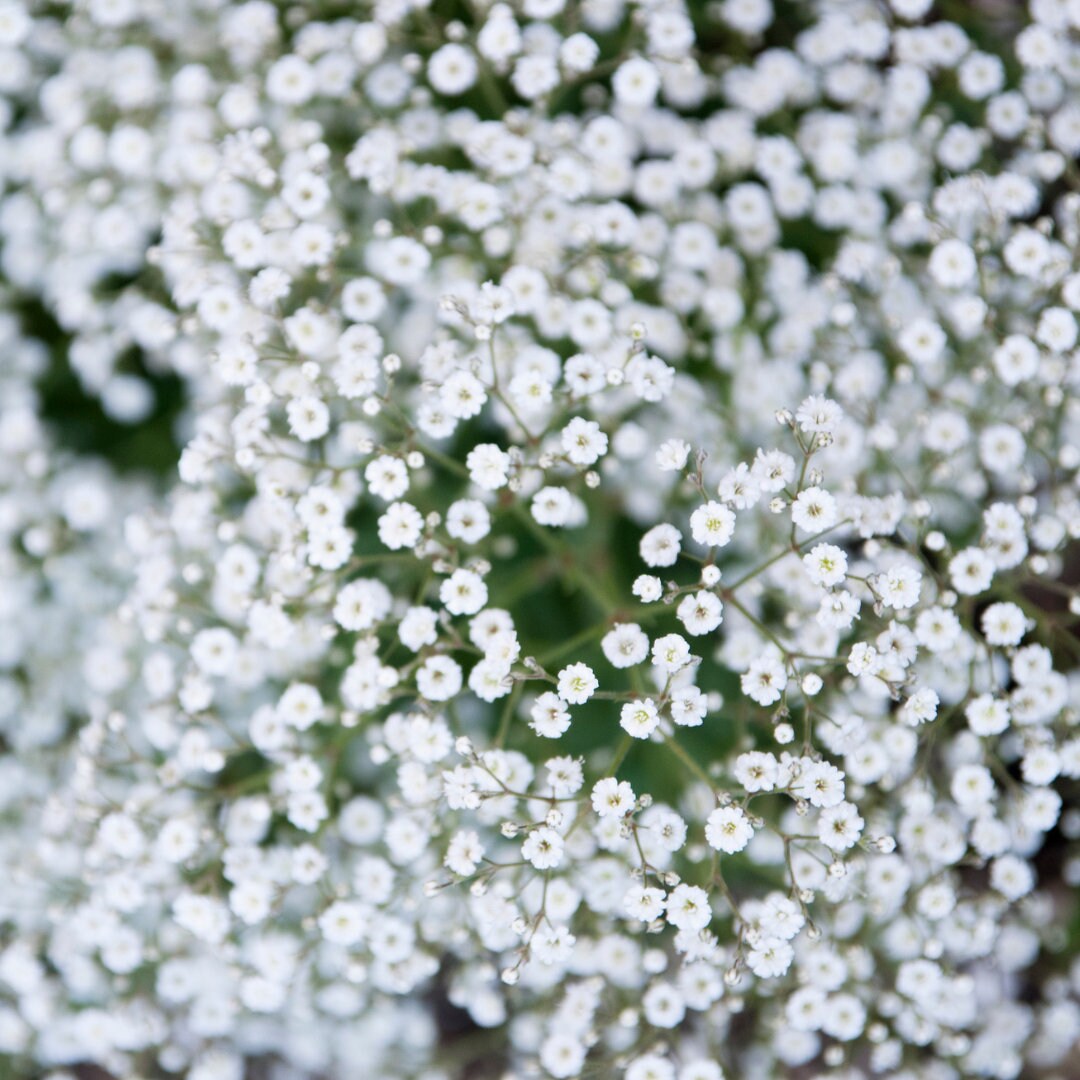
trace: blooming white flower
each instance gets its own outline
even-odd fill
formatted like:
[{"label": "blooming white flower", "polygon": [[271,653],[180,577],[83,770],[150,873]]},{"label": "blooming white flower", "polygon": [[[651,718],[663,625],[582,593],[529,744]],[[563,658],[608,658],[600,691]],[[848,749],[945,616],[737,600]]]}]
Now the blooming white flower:
[{"label": "blooming white flower", "polygon": [[982,694],[971,700],[965,708],[965,714],[970,728],[975,735],[986,736],[1001,734],[1010,724],[1010,712],[1007,703],[988,694]]},{"label": "blooming white flower", "polygon": [[649,649],[649,639],[637,623],[618,623],[601,640],[601,647],[608,662],[617,668],[629,668],[641,663],[646,659]]},{"label": "blooming white flower", "polygon": [[734,530],[735,515],[729,508],[718,502],[710,501],[694,511],[690,519],[691,534],[696,542],[710,547],[725,546],[730,542]]},{"label": "blooming white flower", "polygon": [[607,452],[608,438],[596,422],[586,420],[580,417],[575,417],[563,429],[561,435],[562,446],[570,462],[579,466],[591,466]]},{"label": "blooming white flower", "polygon": [[901,714],[905,721],[913,725],[924,723],[936,718],[940,701],[937,692],[928,687],[922,687],[912,694],[904,704]]},{"label": "blooming white flower", "polygon": [[446,701],[454,697],[459,691],[462,685],[462,673],[458,664],[447,656],[432,656],[427,659],[417,672],[416,681],[418,690],[422,696],[432,701]]},{"label": "blooming white flower", "polygon": [[664,567],[674,565],[680,555],[682,535],[674,526],[663,524],[650,529],[640,540],[640,556],[649,567]]},{"label": "blooming white flower", "polygon": [[667,472],[680,471],[685,468],[691,448],[690,444],[679,439],[665,441],[656,452],[656,460],[660,469]]},{"label": "blooming white flower", "polygon": [[994,565],[989,556],[980,548],[967,548],[953,557],[949,564],[950,579],[956,591],[965,595],[977,595],[989,588],[994,574]]},{"label": "blooming white flower", "polygon": [[685,668],[692,660],[688,643],[679,634],[669,634],[654,640],[651,653],[652,661],[663,671],[668,674],[672,674]]},{"label": "blooming white flower", "polygon": [[636,738],[646,739],[654,732],[659,725],[659,713],[656,703],[650,699],[643,699],[638,701],[627,702],[621,707],[620,716],[620,725],[627,733]]},{"label": "blooming white flower", "polygon": [[802,559],[811,580],[816,584],[826,587],[831,587],[843,581],[847,572],[847,556],[843,550],[834,545],[822,543],[814,546]]},{"label": "blooming white flower", "polygon": [[536,868],[542,870],[552,869],[560,865],[563,860],[564,839],[553,829],[543,826],[531,831],[522,845],[522,856]]},{"label": "blooming white flower", "polygon": [[660,87],[660,77],[655,67],[648,61],[642,58],[631,58],[620,65],[612,79],[612,87],[619,102],[634,107],[643,107],[651,105]]},{"label": "blooming white flower", "polygon": [[482,858],[484,849],[478,834],[472,830],[460,830],[451,838],[443,863],[454,873],[464,877],[470,876],[474,873]]},{"label": "blooming white flower", "polygon": [[454,96],[464,93],[475,83],[478,70],[477,62],[471,51],[457,44],[449,43],[436,50],[428,61],[427,76],[433,88],[437,93]]},{"label": "blooming white flower", "polygon": [[833,434],[843,416],[843,411],[839,403],[818,395],[812,395],[803,401],[796,412],[795,418],[803,432],[810,434]]},{"label": "blooming white flower", "polygon": [[591,668],[583,663],[576,663],[560,670],[557,682],[557,689],[559,697],[570,704],[582,704],[589,700],[600,684]]},{"label": "blooming white flower", "polygon": [[835,851],[843,851],[854,845],[860,837],[864,823],[855,805],[847,802],[841,802],[823,809],[819,819],[818,836],[823,844]]},{"label": "blooming white flower", "polygon": [[736,780],[749,793],[772,790],[775,786],[777,777],[777,763],[773,754],[755,751],[740,754],[736,760],[733,772]]},{"label": "blooming white flower", "polygon": [[609,817],[622,817],[633,809],[635,804],[635,795],[629,783],[608,777],[597,781],[592,790],[591,802],[594,812],[602,818]]},{"label": "blooming white flower", "polygon": [[629,917],[644,922],[650,922],[662,915],[664,910],[666,899],[665,893],[661,889],[637,885],[632,885],[623,899],[623,907]]},{"label": "blooming white flower", "polygon": [[533,498],[531,509],[532,515],[539,524],[554,527],[560,527],[569,524],[573,516],[575,507],[573,498],[565,488],[549,486],[540,490]]},{"label": "blooming white flower", "polygon": [[794,957],[794,950],[787,942],[775,937],[766,937],[755,944],[746,957],[747,965],[754,974],[760,978],[776,978],[787,972]]},{"label": "blooming white flower", "polygon": [[705,833],[707,841],[711,847],[729,854],[741,851],[753,836],[754,830],[745,812],[737,806],[724,806],[713,810],[707,819]]},{"label": "blooming white flower", "polygon": [[723,604],[713,593],[702,590],[695,594],[687,595],[678,605],[677,616],[689,634],[698,636],[710,633],[718,627],[723,620]]},{"label": "blooming white flower", "polygon": [[392,551],[414,546],[419,540],[424,520],[413,505],[407,502],[396,502],[391,504],[378,520],[378,533],[380,541]]},{"label": "blooming white flower", "polygon": [[670,924],[683,930],[702,930],[711,922],[712,914],[707,893],[702,888],[683,883],[676,886],[668,896],[665,917]]},{"label": "blooming white flower", "polygon": [[548,738],[557,738],[566,732],[570,726],[571,718],[563,700],[559,695],[546,691],[537,698],[530,710],[531,725],[538,735]]},{"label": "blooming white flower", "polygon": [[807,533],[819,533],[829,529],[837,523],[838,515],[835,500],[831,494],[818,487],[809,487],[800,492],[792,504],[791,509],[792,521],[797,528]]},{"label": "blooming white flower", "polygon": [[455,571],[441,584],[439,594],[440,600],[451,615],[474,615],[487,604],[488,592],[482,578],[472,571],[461,568]]},{"label": "blooming white flower", "polygon": [[787,675],[780,657],[775,651],[766,650],[764,654],[755,659],[741,677],[741,686],[744,693],[760,705],[765,706],[773,704],[780,699],[787,682]]},{"label": "blooming white flower", "polygon": [[494,444],[477,444],[466,457],[466,465],[473,483],[487,490],[497,490],[506,484],[510,465],[510,456]]},{"label": "blooming white flower", "polygon": [[1022,610],[1016,604],[1009,602],[1001,602],[989,605],[982,614],[981,625],[984,634],[989,644],[1001,647],[1018,645],[1027,631],[1027,620]]}]

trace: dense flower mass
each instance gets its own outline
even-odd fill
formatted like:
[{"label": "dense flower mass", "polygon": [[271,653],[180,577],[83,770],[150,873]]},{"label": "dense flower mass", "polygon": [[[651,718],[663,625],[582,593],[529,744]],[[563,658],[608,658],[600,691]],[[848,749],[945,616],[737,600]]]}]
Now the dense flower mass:
[{"label": "dense flower mass", "polygon": [[0,1076],[439,1080],[595,1077],[655,1080],[1069,1077],[1080,1054],[1080,330],[1080,3],[935,0],[371,0],[280,5],[272,0],[0,0],[0,877]]}]

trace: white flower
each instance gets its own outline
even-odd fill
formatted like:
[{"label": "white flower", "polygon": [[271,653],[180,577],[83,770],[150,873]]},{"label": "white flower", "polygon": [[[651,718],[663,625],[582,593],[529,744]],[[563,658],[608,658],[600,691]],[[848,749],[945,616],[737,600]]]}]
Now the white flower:
[{"label": "white flower", "polygon": [[453,502],[446,513],[446,528],[448,535],[467,544],[476,544],[490,533],[491,525],[490,513],[484,504],[474,499],[464,499]]},{"label": "white flower", "polygon": [[734,777],[748,793],[771,790],[775,787],[777,775],[777,763],[774,755],[764,752],[754,751],[740,754],[736,760],[733,772]]},{"label": "white flower", "polygon": [[842,993],[830,996],[825,1003],[822,1014],[821,1029],[828,1035],[840,1041],[849,1041],[857,1037],[864,1029],[866,1018],[866,1007],[850,993]]},{"label": "white flower", "polygon": [[1025,783],[1040,787],[1048,785],[1056,779],[1061,771],[1062,762],[1060,757],[1050,746],[1033,747],[1026,753],[1021,763],[1021,773]]},{"label": "white flower", "polygon": [[652,650],[652,662],[667,674],[672,674],[686,667],[691,661],[690,649],[688,643],[679,634],[669,634],[656,639],[653,643]]},{"label": "white flower", "polygon": [[772,892],[767,898],[758,918],[759,923],[764,933],[771,937],[787,941],[796,937],[805,924],[805,918],[799,905],[791,897]]},{"label": "white flower", "polygon": [[764,654],[755,659],[741,677],[741,686],[743,693],[762,706],[767,706],[779,701],[787,682],[787,675],[779,654],[774,650],[766,650]]},{"label": "white flower", "polygon": [[631,785],[624,781],[620,782],[614,778],[603,778],[594,785],[591,796],[591,804],[594,811],[600,818],[613,817],[622,817],[635,807],[635,796]]},{"label": "white flower", "polygon": [[734,530],[735,514],[722,503],[710,501],[694,511],[690,519],[691,531],[695,542],[708,546],[724,546],[729,543]]},{"label": "white flower", "polygon": [[580,762],[572,758],[566,757],[558,757],[547,760],[546,769],[552,791],[556,797],[564,797],[575,794],[581,787],[583,782],[583,772]]},{"label": "white flower", "polygon": [[346,901],[337,901],[328,907],[319,919],[319,928],[325,940],[334,944],[348,946],[356,945],[366,934],[371,915],[367,909],[358,903]]},{"label": "white flower", "polygon": [[941,356],[947,341],[945,333],[938,324],[924,318],[916,318],[905,325],[898,338],[898,345],[911,362],[919,366],[931,364]]},{"label": "white flower", "polygon": [[562,446],[570,462],[579,466],[591,466],[607,452],[608,439],[597,422],[575,417],[563,429],[561,435]]},{"label": "white flower", "polygon": [[718,627],[723,620],[723,604],[712,592],[702,590],[694,594],[685,596],[677,607],[677,618],[691,635],[702,635],[710,633]]},{"label": "white flower", "polygon": [[443,407],[449,415],[459,419],[467,419],[478,415],[487,399],[487,394],[483,385],[471,372],[462,370],[452,373],[443,384],[440,393],[440,400]]},{"label": "white flower", "polygon": [[669,923],[679,929],[696,931],[703,929],[711,923],[712,915],[708,894],[702,888],[681,883],[667,897],[666,918]]},{"label": "white flower", "polygon": [[[539,1054],[541,1066],[556,1080],[578,1076],[585,1061],[587,1049],[581,1038],[568,1033],[560,1033],[556,1032],[548,1036],[540,1045]],[[493,25],[490,20],[486,26]]]},{"label": "white flower", "polygon": [[553,692],[545,692],[537,698],[530,710],[531,726],[538,735],[547,738],[558,738],[570,727],[570,715],[562,698]]},{"label": "white flower", "polygon": [[787,972],[794,958],[794,951],[788,942],[775,937],[765,937],[757,942],[746,956],[747,967],[759,978],[776,978]]},{"label": "white flower", "polygon": [[906,563],[898,563],[882,574],[877,575],[873,580],[874,587],[885,606],[899,609],[910,608],[917,603],[921,589],[922,575],[918,570]]},{"label": "white flower", "polygon": [[857,842],[865,824],[854,803],[841,802],[823,810],[819,819],[818,836],[823,844],[835,851],[847,850]]},{"label": "white flower", "polygon": [[664,472],[680,471],[685,468],[691,448],[690,444],[680,439],[675,439],[664,442],[656,452],[656,461],[659,468]]},{"label": "white flower", "polygon": [[832,807],[838,805],[845,797],[844,774],[834,766],[827,762],[809,762],[804,759],[797,777],[792,786],[794,793],[799,797],[807,800],[811,805],[819,807]]},{"label": "white flower", "polygon": [[792,520],[796,527],[806,533],[819,533],[829,529],[838,522],[838,514],[835,500],[831,494],[818,487],[809,487],[800,492],[792,504],[791,509]]},{"label": "white flower", "polygon": [[299,730],[305,730],[324,718],[325,709],[322,699],[316,688],[306,684],[293,683],[279,699],[277,710],[279,717],[286,723]]},{"label": "white flower", "polygon": [[1031,891],[1035,883],[1035,876],[1029,864],[1017,855],[1006,854],[994,860],[990,869],[990,882],[993,888],[1011,901],[1016,901]]},{"label": "white flower", "polygon": [[794,480],[796,473],[796,463],[791,456],[778,450],[765,451],[759,449],[751,468],[752,478],[764,492],[773,493],[781,491]]},{"label": "white flower", "polygon": [[974,734],[981,736],[988,736],[1002,733],[1010,724],[1010,712],[1007,703],[988,694],[982,694],[971,700],[964,709],[969,727]]},{"label": "white flower", "polygon": [[750,467],[743,462],[725,473],[717,486],[717,492],[721,501],[739,510],[746,509],[755,505],[760,501],[762,491],[751,473]]},{"label": "white flower", "polygon": [[522,846],[522,857],[538,869],[543,870],[552,869],[559,866],[563,859],[564,840],[555,830],[544,826],[531,830]]},{"label": "white flower", "polygon": [[593,672],[585,663],[576,663],[563,669],[559,673],[557,683],[558,696],[570,704],[583,704],[590,699],[600,683]]},{"label": "white flower", "polygon": [[935,653],[943,653],[952,649],[962,633],[962,627],[955,613],[949,609],[935,606],[919,612],[915,625],[915,635],[920,645]]},{"label": "white flower", "polygon": [[378,520],[378,533],[380,541],[391,550],[398,550],[415,546],[419,540],[423,526],[423,518],[412,504],[405,502],[397,502],[391,504]]},{"label": "white flower", "polygon": [[192,660],[201,671],[208,675],[226,675],[231,671],[237,654],[238,644],[234,635],[223,627],[201,631],[194,637],[191,648]]},{"label": "white flower", "polygon": [[914,726],[936,719],[939,703],[939,696],[932,688],[924,687],[912,694],[904,704],[901,711],[902,718],[908,723]]},{"label": "white flower", "polygon": [[966,548],[951,559],[948,568],[951,582],[956,591],[965,595],[976,595],[988,589],[994,576],[994,564],[987,553],[978,548]]},{"label": "white flower", "polygon": [[[645,994],[642,1000],[642,1010],[647,1022],[654,1027],[671,1029],[681,1023],[686,1013],[686,1006],[682,997],[674,986],[665,982],[656,982]],[[643,1070],[641,1076],[646,1077],[656,1075],[653,1070]]]},{"label": "white flower", "polygon": [[1012,602],[999,602],[990,605],[984,611],[981,618],[981,626],[987,641],[990,645],[1001,647],[1015,646],[1019,644],[1027,630],[1027,620],[1021,608]]},{"label": "white flower", "polygon": [[858,617],[861,605],[857,597],[843,589],[823,595],[816,617],[817,622],[824,627],[836,630],[845,630],[850,628],[854,621]]},{"label": "white flower", "polygon": [[659,917],[664,911],[666,896],[662,889],[635,884],[627,892],[623,899],[623,907],[628,917],[644,922],[650,922]]},{"label": "white flower", "polygon": [[743,850],[752,837],[754,831],[749,819],[742,809],[733,805],[714,809],[707,819],[705,833],[707,841],[711,847],[729,854]]},{"label": "white flower", "polygon": [[535,933],[530,941],[531,952],[544,965],[564,964],[571,959],[576,939],[566,926],[553,926],[547,925],[542,927]]},{"label": "white flower", "polygon": [[371,579],[357,579],[344,586],[338,594],[333,611],[335,621],[346,630],[356,631],[367,630],[383,619],[389,614],[392,604],[392,594],[382,582]]},{"label": "white flower", "polygon": [[621,708],[620,715],[620,726],[629,734],[636,738],[646,739],[654,732],[659,725],[659,713],[655,702],[649,699],[643,699],[639,701],[626,702]]},{"label": "white flower", "polygon": [[465,463],[473,483],[487,490],[496,490],[506,485],[510,464],[510,456],[494,444],[478,444],[468,453]]},{"label": "white flower", "polygon": [[570,523],[574,513],[574,501],[571,495],[565,488],[548,486],[537,492],[532,501],[531,508],[532,515],[539,524],[554,527],[561,527]]},{"label": "white flower", "polygon": [[702,724],[708,711],[708,698],[697,686],[684,686],[674,690],[671,695],[670,705],[671,717],[674,722],[680,726],[695,727]]},{"label": "white flower", "polygon": [[950,794],[961,808],[973,814],[980,808],[990,803],[995,793],[995,786],[989,770],[980,765],[966,764],[958,767],[950,783]]},{"label": "white flower", "polygon": [[796,412],[795,418],[803,432],[811,434],[833,434],[843,416],[843,411],[838,403],[818,395],[812,395],[803,401]]},{"label": "white flower", "polygon": [[488,590],[481,577],[472,571],[464,569],[458,569],[440,585],[439,599],[451,615],[474,615],[484,607],[488,598]]},{"label": "white flower", "polygon": [[974,253],[969,245],[958,239],[947,239],[936,245],[931,253],[927,268],[930,274],[941,287],[951,289],[961,289],[968,285],[976,273],[977,265]]},{"label": "white flower", "polygon": [[642,58],[631,58],[620,65],[612,79],[612,87],[618,101],[622,104],[640,108],[652,105],[660,86],[660,77],[655,67],[648,61]]},{"label": "white flower", "polygon": [[367,248],[367,265],[374,275],[395,286],[407,286],[416,284],[431,265],[431,254],[423,245],[408,237],[396,237],[389,240],[369,244]]},{"label": "white flower", "polygon": [[665,567],[674,565],[680,553],[682,536],[678,529],[668,524],[661,524],[652,528],[642,537],[639,547],[641,558],[650,567]]},{"label": "white flower", "polygon": [[633,594],[645,603],[650,603],[660,599],[663,588],[662,583],[659,578],[651,575],[639,575],[635,580],[632,588]]},{"label": "white flower", "polygon": [[618,623],[601,640],[601,647],[605,657],[614,667],[622,669],[632,667],[645,661],[649,650],[649,639],[637,623]]},{"label": "white flower", "polygon": [[475,871],[483,856],[484,849],[477,833],[472,830],[459,830],[451,839],[443,863],[454,873],[464,877],[471,876]]},{"label": "white flower", "polygon": [[811,580],[816,584],[829,588],[838,584],[845,579],[848,564],[845,552],[834,545],[822,543],[814,546],[809,553],[803,556],[803,564],[806,568]]},{"label": "white flower", "polygon": [[369,490],[374,494],[389,502],[399,499],[407,492],[409,484],[407,467],[402,460],[386,455],[382,455],[369,463],[364,474]]},{"label": "white flower", "polygon": [[857,642],[850,650],[846,666],[849,673],[855,676],[874,675],[881,671],[884,661],[875,648],[864,642]]},{"label": "white flower", "polygon": [[416,678],[417,688],[421,695],[431,701],[446,701],[456,696],[462,686],[462,672],[458,664],[447,656],[432,656],[427,659],[417,672]]},{"label": "white flower", "polygon": [[442,46],[433,53],[428,62],[427,75],[432,87],[438,93],[451,96],[460,95],[470,88],[476,81],[478,66],[475,58],[469,50],[459,45],[451,43]]},{"label": "white flower", "polygon": [[1033,377],[1038,371],[1040,358],[1038,348],[1031,339],[1022,335],[1015,334],[1007,336],[1004,340],[994,351],[992,358],[994,369],[999,378],[1005,385],[1013,387]]}]

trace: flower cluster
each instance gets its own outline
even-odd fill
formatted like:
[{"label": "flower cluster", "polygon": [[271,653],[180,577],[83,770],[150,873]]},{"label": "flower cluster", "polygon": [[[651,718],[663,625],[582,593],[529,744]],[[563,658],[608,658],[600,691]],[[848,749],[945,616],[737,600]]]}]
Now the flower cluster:
[{"label": "flower cluster", "polygon": [[[0,340],[9,359],[0,369],[0,733],[5,747],[0,866],[13,896],[0,907],[0,1050],[22,1075],[67,1078],[87,1064],[113,1075],[238,1080],[245,1075],[447,1080],[480,1075],[708,1080],[747,1076],[1022,1077],[1066,1068],[1080,1050],[1080,980],[1073,887],[1080,882],[1080,574],[1080,348],[1080,8],[1063,0],[1032,0],[1028,16],[925,1],[599,0],[311,5],[0,0]],[[77,386],[87,411],[174,448],[179,464],[155,485],[91,457],[50,410],[49,386],[60,376]],[[182,386],[181,415],[163,424],[163,394]]]}]

